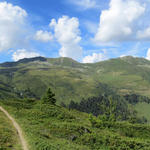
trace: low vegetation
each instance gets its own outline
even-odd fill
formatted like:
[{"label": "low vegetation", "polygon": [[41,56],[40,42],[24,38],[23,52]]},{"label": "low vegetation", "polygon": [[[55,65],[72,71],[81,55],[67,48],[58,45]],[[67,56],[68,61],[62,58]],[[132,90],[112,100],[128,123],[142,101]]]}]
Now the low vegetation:
[{"label": "low vegetation", "polygon": [[15,129],[12,124],[5,115],[5,114],[0,111],[0,150],[13,150],[11,149],[17,150],[21,150],[20,144],[19,143],[19,139]]},{"label": "low vegetation", "polygon": [[141,124],[134,123],[134,124],[127,121],[117,121],[116,117],[114,114],[117,103],[113,104],[112,98],[109,98],[107,102],[108,110],[105,114],[98,115],[97,117],[86,113],[75,110],[62,107],[55,104],[56,100],[55,101],[54,93],[49,89],[46,95],[42,99],[38,101],[34,99],[21,99],[1,100],[0,102],[2,106],[8,110],[10,114],[14,116],[22,128],[25,134],[30,150],[86,150],[119,150],[146,150],[150,149],[150,126]]}]

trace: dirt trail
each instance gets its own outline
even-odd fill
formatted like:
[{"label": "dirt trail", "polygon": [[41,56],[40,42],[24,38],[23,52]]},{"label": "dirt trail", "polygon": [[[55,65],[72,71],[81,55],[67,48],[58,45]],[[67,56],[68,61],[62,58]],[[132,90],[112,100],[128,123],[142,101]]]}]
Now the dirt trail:
[{"label": "dirt trail", "polygon": [[0,111],[2,111],[12,122],[14,126],[17,131],[18,135],[20,139],[20,141],[22,145],[23,150],[28,150],[27,144],[23,136],[22,131],[22,130],[18,124],[13,117],[11,117],[7,111],[2,107],[0,105]]}]

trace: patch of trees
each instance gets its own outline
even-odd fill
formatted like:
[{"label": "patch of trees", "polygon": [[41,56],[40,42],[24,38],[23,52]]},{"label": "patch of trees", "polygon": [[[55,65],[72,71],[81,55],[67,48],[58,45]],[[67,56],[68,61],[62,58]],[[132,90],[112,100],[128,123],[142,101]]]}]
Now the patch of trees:
[{"label": "patch of trees", "polygon": [[[98,97],[94,97],[86,99],[82,99],[80,103],[77,103],[73,101],[72,100],[68,106],[69,109],[75,109],[79,111],[84,112],[91,114],[95,115],[93,116],[98,116],[102,117],[102,120],[108,121],[117,120],[124,121],[122,120],[127,120],[132,123],[145,123],[147,120],[144,118],[138,118],[137,116],[137,112],[134,110],[129,108],[128,103],[125,99],[124,97],[117,95],[101,95]],[[61,105],[64,106],[64,105],[65,104]]]},{"label": "patch of trees", "polygon": [[148,97],[135,94],[128,94],[124,96],[125,100],[129,103],[133,105],[136,104],[140,102],[144,102],[149,104],[150,102],[150,98],[148,98]]},{"label": "patch of trees", "polygon": [[123,99],[123,97],[117,95],[111,96],[103,95],[98,96],[100,97],[94,97],[86,99],[88,100],[82,99],[80,103],[77,103],[73,101],[72,100],[68,106],[69,109],[75,109],[83,112],[90,113],[91,113],[96,116],[101,115],[105,113],[109,116],[110,112],[109,113],[110,109],[111,109],[115,116],[116,117],[122,116],[121,117],[124,121],[127,117],[128,112],[128,106],[127,102]]}]

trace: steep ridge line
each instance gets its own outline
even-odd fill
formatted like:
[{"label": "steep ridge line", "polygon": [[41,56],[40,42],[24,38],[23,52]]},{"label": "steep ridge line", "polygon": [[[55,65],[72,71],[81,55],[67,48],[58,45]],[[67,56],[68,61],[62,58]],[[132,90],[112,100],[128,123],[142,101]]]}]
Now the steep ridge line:
[{"label": "steep ridge line", "polygon": [[13,124],[13,125],[15,128],[19,136],[20,141],[22,145],[23,150],[29,150],[27,146],[27,144],[22,133],[22,130],[19,125],[15,120],[12,116],[11,118],[11,116],[4,108],[0,106],[0,111],[1,111],[10,119]]}]

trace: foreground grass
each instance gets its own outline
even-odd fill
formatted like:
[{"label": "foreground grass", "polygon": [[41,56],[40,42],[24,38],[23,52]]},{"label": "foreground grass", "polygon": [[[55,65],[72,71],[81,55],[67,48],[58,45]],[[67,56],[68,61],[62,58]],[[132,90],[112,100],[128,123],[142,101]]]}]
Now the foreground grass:
[{"label": "foreground grass", "polygon": [[14,128],[11,122],[11,121],[8,120],[8,119],[3,112],[0,111],[0,150],[21,150],[21,148],[19,142],[18,136],[15,129]]},{"label": "foreground grass", "polygon": [[143,116],[147,119],[149,124],[150,124],[150,104],[144,103],[139,103],[135,105],[135,108],[138,113],[139,116]]},{"label": "foreground grass", "polygon": [[24,131],[30,150],[131,150],[129,149],[136,150],[150,150],[150,127],[145,125],[134,125],[127,123],[116,123],[110,126],[105,127],[98,123],[97,125],[92,127],[89,121],[89,115],[85,113],[78,112],[74,110],[68,110],[64,108],[57,106],[42,104],[40,102],[36,102],[28,100],[9,100],[1,102],[4,108],[7,109],[10,114],[15,117],[18,122]]}]

